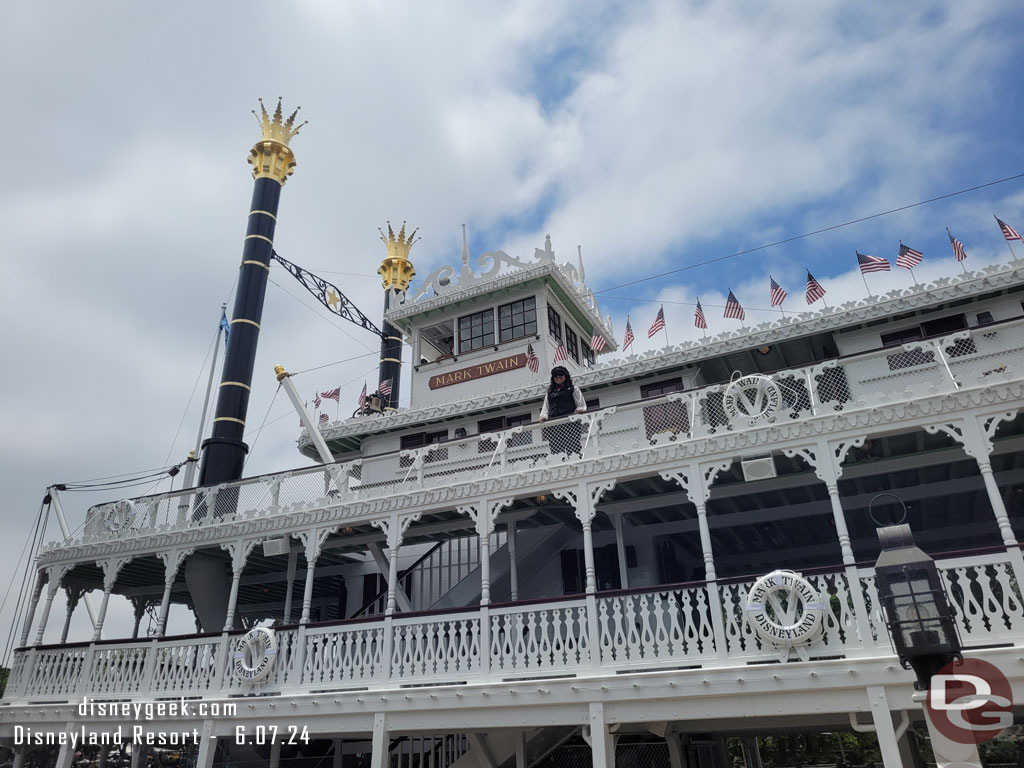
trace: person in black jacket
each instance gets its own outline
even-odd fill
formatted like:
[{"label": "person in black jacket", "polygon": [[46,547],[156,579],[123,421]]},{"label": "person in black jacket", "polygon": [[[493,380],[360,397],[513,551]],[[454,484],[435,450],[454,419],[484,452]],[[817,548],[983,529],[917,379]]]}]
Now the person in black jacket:
[{"label": "person in black jacket", "polygon": [[[567,369],[562,366],[557,366],[551,370],[551,382],[543,403],[539,418],[540,422],[573,414],[580,414],[586,412],[586,403],[581,390],[574,385]],[[543,436],[549,442],[551,453],[574,453],[581,454],[581,424],[574,422],[568,422],[543,429]]]}]

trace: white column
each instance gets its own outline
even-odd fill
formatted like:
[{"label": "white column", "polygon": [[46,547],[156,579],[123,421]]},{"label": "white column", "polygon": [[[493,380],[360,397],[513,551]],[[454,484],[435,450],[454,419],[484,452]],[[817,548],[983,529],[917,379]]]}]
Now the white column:
[{"label": "white column", "polygon": [[514,602],[519,599],[518,569],[517,556],[517,527],[515,521],[510,521],[507,529],[508,537],[507,541],[510,567],[510,599]]},{"label": "white column", "polygon": [[308,623],[310,619],[312,594],[314,574],[316,562],[319,553],[311,553],[307,551],[306,555],[307,563],[304,586],[303,598],[300,621],[299,623],[303,625]]},{"label": "white column", "polygon": [[784,450],[788,457],[798,456],[813,468],[818,479],[825,483],[829,497],[846,579],[862,646],[866,649],[873,648],[875,643],[863,590],[857,568],[838,488],[838,480],[842,472],[842,462],[850,449],[863,444],[864,438],[834,442],[821,439],[813,447]]},{"label": "white column", "polygon": [[279,768],[280,764],[281,748],[281,741],[275,739],[271,746],[268,768]]},{"label": "white column", "polygon": [[611,514],[611,519],[615,529],[621,589],[629,589],[628,578],[628,568],[626,548],[624,540],[622,513]]},{"label": "white column", "polygon": [[222,544],[221,548],[230,553],[232,566],[232,581],[223,631],[228,632],[234,629],[240,579],[245,567],[248,555],[256,545],[256,540],[236,540],[229,544]]},{"label": "white column", "polygon": [[94,630],[93,642],[100,640],[102,636],[102,630],[111,592],[116,582],[117,577],[122,567],[128,562],[129,558],[120,558],[100,562],[99,564],[104,574],[104,591]]},{"label": "white column", "polygon": [[28,612],[25,619],[19,645],[24,648],[28,644],[28,639],[35,616],[35,613],[41,594],[46,582],[44,573],[41,569],[37,574],[35,587],[30,602]]},{"label": "white column", "polygon": [[165,636],[169,613],[171,591],[181,565],[187,556],[194,552],[194,548],[189,549],[164,551],[158,554],[165,566],[164,579],[164,589],[161,600],[156,637],[161,638]]},{"label": "white column", "polygon": [[74,610],[83,593],[81,590],[67,587],[65,589],[67,597],[67,604],[65,620],[62,630],[60,642],[62,644],[66,643],[70,628],[70,625]]},{"label": "white column", "polygon": [[603,703],[591,703],[589,707],[589,716],[590,744],[592,751],[592,765],[596,768],[614,768],[615,762],[615,755],[614,738],[609,731],[605,720]]},{"label": "white column", "polygon": [[387,599],[385,613],[386,616],[392,616],[395,612],[397,600],[398,561],[400,544],[397,540],[392,544],[389,536],[388,559],[388,584]]},{"label": "white column", "polygon": [[386,729],[386,717],[384,713],[375,713],[374,719],[371,746],[372,750],[371,755],[371,768],[387,768],[389,762],[388,758],[389,754],[388,745],[388,733]]},{"label": "white column", "polygon": [[[26,750],[25,745],[13,747],[14,754],[13,759],[13,768],[23,768]],[[106,768],[101,762],[99,768]]]},{"label": "white column", "polygon": [[234,629],[236,607],[241,575],[244,568],[244,563],[242,568],[233,568],[232,579],[227,609],[223,631],[227,632]]},{"label": "white column", "polygon": [[930,425],[925,428],[931,435],[941,431],[962,445],[966,453],[977,462],[1003,543],[1006,548],[1015,577],[1018,582],[1024,581],[1024,555],[1021,551],[1011,525],[1006,508],[991,466],[990,457],[993,447],[992,439],[1001,421],[1013,419],[1018,411],[1014,410],[990,416],[965,418],[962,422],[947,424]]},{"label": "white column", "polygon": [[332,768],[342,768],[342,739],[333,739],[332,741],[333,745]]},{"label": "white column", "polygon": [[480,602],[481,607],[490,605],[490,541],[491,537],[490,533],[485,533],[479,537],[480,549],[481,593]]},{"label": "white column", "polygon": [[[68,741],[60,746],[56,762],[54,768],[69,768],[71,767],[76,747],[71,744],[70,738]],[[67,723],[64,729],[65,733],[70,733],[74,732],[74,723]]]},{"label": "white column", "polygon": [[169,612],[171,593],[176,574],[171,574],[169,577],[165,571],[165,582],[161,602],[156,637],[161,638],[165,636]]},{"label": "white column", "polygon": [[200,734],[198,755],[195,764],[195,768],[212,768],[216,753],[217,739],[213,738],[214,720],[206,720],[203,724]]},{"label": "white column", "polygon": [[60,587],[60,578],[54,578],[55,574],[51,573],[51,580],[48,586],[47,593],[47,597],[35,639],[35,645],[39,645],[43,643],[43,638],[54,598]]},{"label": "white column", "polygon": [[866,690],[879,746],[883,761],[884,768],[903,768],[897,739],[885,690],[883,686],[871,686]]},{"label": "white column", "polygon": [[[525,730],[517,730],[515,737],[515,768],[527,768],[526,759],[526,734]],[[15,768],[19,768],[17,765]]]},{"label": "white column", "polygon": [[[287,625],[291,623],[291,619],[293,596],[293,591],[296,572],[297,560],[298,551],[290,549],[287,570],[287,588],[283,613],[283,623]],[[343,614],[341,618],[346,618]]]}]

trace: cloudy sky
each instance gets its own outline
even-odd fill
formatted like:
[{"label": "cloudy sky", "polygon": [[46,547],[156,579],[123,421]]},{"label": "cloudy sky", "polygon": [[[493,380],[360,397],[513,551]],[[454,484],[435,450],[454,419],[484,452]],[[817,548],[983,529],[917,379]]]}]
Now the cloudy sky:
[{"label": "cloudy sky", "polygon": [[[912,4],[821,2],[527,2],[153,4],[124,2],[3,3],[6,179],[0,194],[4,298],[0,305],[5,373],[0,450],[4,495],[0,574],[17,583],[16,565],[47,485],[157,469],[182,460],[195,440],[208,356],[222,303],[231,300],[252,184],[246,155],[259,134],[250,109],[279,97],[311,122],[292,143],[299,165],[283,191],[275,245],[280,254],[337,283],[372,318],[380,315],[378,226],[407,219],[423,236],[411,253],[420,276],[459,258],[462,224],[467,224],[472,254],[499,249],[527,258],[549,233],[560,261],[582,248],[589,278],[620,339],[628,312],[644,351],[647,327],[664,301],[670,341],[694,338],[693,301],[700,295],[713,333],[737,325],[722,318],[723,295],[732,287],[753,323],[769,320],[768,274],[787,287],[789,311],[801,309],[805,266],[823,283],[832,302],[864,297],[854,249],[894,259],[900,239],[925,253],[918,280],[956,272],[944,227],[964,241],[972,268],[1010,257],[991,215],[1024,228],[1024,181],[1020,178],[705,266],[702,262],[1024,173],[1020,104],[1024,7],[1011,0]],[[342,414],[350,412],[365,378],[374,383],[376,339],[319,311],[288,275],[275,267],[268,292],[249,419],[249,475],[305,464],[294,450],[298,422],[272,377],[275,363],[294,371],[300,392],[342,386]],[[72,527],[110,493],[65,495]],[[903,270],[868,278],[877,293],[911,284]]]}]

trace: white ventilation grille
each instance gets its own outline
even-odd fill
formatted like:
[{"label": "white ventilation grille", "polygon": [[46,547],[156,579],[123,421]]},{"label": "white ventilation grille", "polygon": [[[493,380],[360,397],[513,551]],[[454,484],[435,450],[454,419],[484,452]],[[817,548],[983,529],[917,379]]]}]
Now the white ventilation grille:
[{"label": "white ventilation grille", "polygon": [[773,478],[777,476],[775,465],[772,456],[762,458],[746,460],[741,462],[743,474],[746,481],[752,481]]},{"label": "white ventilation grille", "polygon": [[283,555],[288,553],[290,548],[288,537],[280,537],[282,538],[268,539],[263,542],[263,553],[266,557]]}]

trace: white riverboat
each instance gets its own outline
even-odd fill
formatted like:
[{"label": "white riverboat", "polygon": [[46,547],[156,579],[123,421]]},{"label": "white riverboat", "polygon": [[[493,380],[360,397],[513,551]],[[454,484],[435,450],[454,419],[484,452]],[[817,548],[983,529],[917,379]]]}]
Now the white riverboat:
[{"label": "white riverboat", "polygon": [[[990,662],[1006,675],[1017,700],[1024,700],[1024,564],[1018,543],[1024,494],[1024,260],[617,360],[610,322],[602,318],[578,257],[559,260],[549,239],[531,256],[491,252],[433,273],[416,292],[395,288],[384,320],[412,347],[414,365],[405,370],[411,405],[304,430],[298,447],[315,465],[94,506],[78,535],[47,542],[33,565],[34,586],[0,713],[0,736],[9,744],[19,733],[182,734],[202,768],[225,762],[278,765],[299,759],[334,766],[530,766],[562,764],[624,765],[727,766],[726,741],[739,739],[747,766],[759,765],[756,736],[803,731],[875,731],[886,767],[920,765],[907,728],[924,717],[912,683],[893,651],[874,582],[879,545],[869,507],[883,491],[901,498],[918,545],[936,558],[966,655]],[[585,413],[539,424],[543,382],[560,345],[589,405]],[[105,636],[103,618],[111,595],[129,596],[140,615],[152,605],[160,619],[152,636]],[[68,634],[88,592],[99,595],[91,637]],[[198,632],[173,637],[165,633],[170,609],[193,612]],[[789,570],[787,598],[770,610],[762,594]],[[405,233],[389,239],[388,260],[410,261]],[[72,766],[76,747],[54,745],[57,768]],[[46,627],[64,621],[60,642],[43,644]],[[165,716],[146,720],[146,706],[164,706]]]}]

